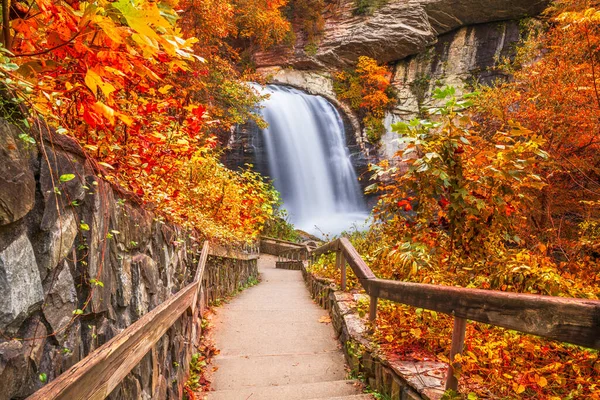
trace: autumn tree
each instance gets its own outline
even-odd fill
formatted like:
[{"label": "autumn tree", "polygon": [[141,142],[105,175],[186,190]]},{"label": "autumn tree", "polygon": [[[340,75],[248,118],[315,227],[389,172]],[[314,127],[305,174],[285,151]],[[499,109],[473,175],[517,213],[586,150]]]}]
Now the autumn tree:
[{"label": "autumn tree", "polygon": [[386,67],[378,64],[376,60],[366,56],[360,56],[354,70],[348,70],[337,73],[334,78],[334,89],[338,98],[348,103],[360,116],[368,139],[371,143],[376,144],[386,129],[383,123],[385,112],[393,107],[397,101],[394,90],[390,83],[391,79],[391,74]]},{"label": "autumn tree", "polygon": [[[40,116],[59,133],[74,136],[95,160],[107,179],[123,185],[166,218],[200,230],[208,236],[224,240],[246,240],[256,235],[271,212],[272,191],[256,174],[228,172],[218,161],[219,154],[215,132],[250,117],[250,111],[258,97],[238,80],[240,76],[233,66],[234,59],[220,56],[222,52],[217,39],[239,32],[234,11],[204,22],[206,30],[201,42],[181,22],[177,3],[131,0],[85,2],[37,0],[25,7],[23,3],[16,3],[22,12],[4,24],[5,37],[10,36],[12,53],[4,50],[5,85],[11,93],[7,98],[23,102],[33,113],[20,119],[24,124],[34,125]],[[203,54],[197,50],[204,45],[210,50]],[[254,22],[248,19],[245,26],[249,29]]]},{"label": "autumn tree", "polygon": [[483,116],[483,129],[505,126],[514,120],[545,139],[543,149],[550,154],[550,162],[537,164],[532,168],[549,183],[540,194],[529,216],[530,225],[529,242],[533,245],[540,240],[547,245],[549,251],[574,272],[588,270],[592,277],[595,273],[587,267],[595,265],[582,261],[581,251],[597,256],[597,247],[591,242],[600,240],[597,234],[600,193],[600,97],[599,93],[600,63],[600,13],[594,7],[598,5],[596,1],[558,1],[546,13],[548,28],[542,29],[536,24],[529,39],[521,49],[515,62],[509,64],[509,71],[513,73],[514,79],[495,88],[486,90],[480,105]]}]

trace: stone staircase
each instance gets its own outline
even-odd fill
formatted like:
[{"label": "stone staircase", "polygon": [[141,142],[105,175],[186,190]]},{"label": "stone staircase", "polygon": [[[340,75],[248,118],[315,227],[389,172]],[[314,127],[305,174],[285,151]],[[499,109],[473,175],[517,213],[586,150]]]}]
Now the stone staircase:
[{"label": "stone staircase", "polygon": [[361,400],[374,399],[371,395],[361,393],[361,386],[359,382],[352,380],[340,380],[338,381],[327,381],[311,383],[297,384],[277,386],[271,386],[222,390],[209,393],[205,398],[209,400],[300,400],[322,400],[326,399],[331,400]]},{"label": "stone staircase", "polygon": [[372,395],[364,394],[361,385],[358,381],[347,379],[348,374],[341,349],[326,312],[313,302],[306,288],[300,271],[275,269],[275,257],[262,254],[258,264],[262,280],[260,284],[247,290],[217,310],[216,317],[213,322],[215,343],[220,352],[213,360],[212,368],[217,368],[209,377],[213,391],[202,394],[206,400],[299,400],[336,399],[359,400],[373,399]]}]

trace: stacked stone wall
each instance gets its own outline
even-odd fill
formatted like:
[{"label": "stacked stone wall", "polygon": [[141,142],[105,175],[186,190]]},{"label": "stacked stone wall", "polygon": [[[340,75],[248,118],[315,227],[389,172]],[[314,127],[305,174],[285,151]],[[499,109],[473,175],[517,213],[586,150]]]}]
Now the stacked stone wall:
[{"label": "stacked stone wall", "polygon": [[[80,147],[67,137],[46,131],[30,135],[39,138],[36,145],[20,139],[22,129],[0,120],[0,383],[0,400],[25,398],[106,342],[192,281],[196,270],[201,244],[193,233],[165,222],[136,203],[135,198],[100,178]],[[201,336],[200,316],[185,313],[167,332],[141,362],[111,394],[110,399],[182,399],[189,361]],[[256,259],[210,256],[207,263],[201,309],[210,301],[236,292],[248,279],[257,277]]]}]

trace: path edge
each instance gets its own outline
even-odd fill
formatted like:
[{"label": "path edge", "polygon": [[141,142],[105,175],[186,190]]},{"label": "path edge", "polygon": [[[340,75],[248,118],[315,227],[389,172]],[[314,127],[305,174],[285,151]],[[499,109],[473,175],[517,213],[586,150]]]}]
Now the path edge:
[{"label": "path edge", "polygon": [[[444,392],[445,374],[447,370],[447,364],[438,362],[423,362],[391,361],[381,354],[377,353],[365,335],[367,331],[366,321],[355,312],[355,299],[353,294],[338,290],[334,282],[328,279],[316,277],[303,266],[301,270],[306,285],[312,298],[323,308],[329,311],[333,327],[340,342],[352,375],[361,377],[371,388],[393,400],[440,400]],[[425,386],[425,381],[431,383]]]}]

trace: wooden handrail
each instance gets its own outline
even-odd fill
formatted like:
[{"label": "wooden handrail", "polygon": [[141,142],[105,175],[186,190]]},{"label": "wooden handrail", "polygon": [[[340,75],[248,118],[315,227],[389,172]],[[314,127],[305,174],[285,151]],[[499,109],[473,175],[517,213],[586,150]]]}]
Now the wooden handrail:
[{"label": "wooden handrail", "polygon": [[209,243],[205,242],[202,249],[194,281],[164,302],[143,316],[112,339],[100,347],[55,379],[29,397],[28,400],[47,400],[54,399],[77,400],[91,399],[98,400],[106,398],[118,384],[122,381],[187,309],[195,310],[197,300],[201,290],[202,278],[209,252]]},{"label": "wooden handrail", "polygon": [[457,317],[484,323],[595,349],[600,349],[600,301],[561,297],[464,288],[377,279],[368,280],[366,291],[370,294],[381,298],[416,307],[440,312]]},{"label": "wooden handrail", "polygon": [[[341,260],[335,263],[342,266],[342,286],[345,287],[345,261],[350,266],[371,299],[369,318],[373,322],[377,311],[377,300],[381,298],[416,307],[443,313],[454,316],[456,321],[453,336],[452,355],[462,352],[462,342],[464,338],[464,323],[467,319],[560,341],[600,350],[600,301],[582,299],[465,288],[377,279],[356,250],[345,237],[326,244],[310,252],[311,258],[319,255],[336,252]],[[450,365],[446,388],[456,389],[457,384]]]},{"label": "wooden handrail", "polygon": [[274,242],[291,245],[298,246],[304,246],[304,244],[293,242],[292,241],[275,238],[265,236],[261,236],[261,240],[273,241]]}]

